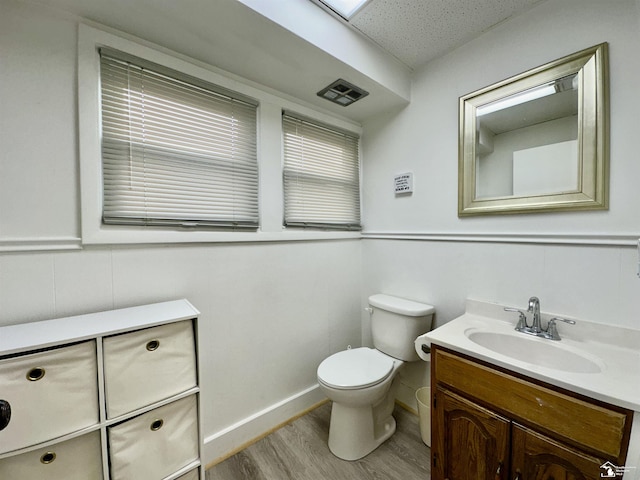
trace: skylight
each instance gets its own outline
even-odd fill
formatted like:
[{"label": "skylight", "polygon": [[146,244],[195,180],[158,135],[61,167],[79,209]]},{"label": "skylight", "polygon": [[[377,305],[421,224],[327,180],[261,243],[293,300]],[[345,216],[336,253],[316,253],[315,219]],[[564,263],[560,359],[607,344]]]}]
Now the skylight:
[{"label": "skylight", "polygon": [[350,20],[360,8],[371,0],[318,0],[347,20]]}]

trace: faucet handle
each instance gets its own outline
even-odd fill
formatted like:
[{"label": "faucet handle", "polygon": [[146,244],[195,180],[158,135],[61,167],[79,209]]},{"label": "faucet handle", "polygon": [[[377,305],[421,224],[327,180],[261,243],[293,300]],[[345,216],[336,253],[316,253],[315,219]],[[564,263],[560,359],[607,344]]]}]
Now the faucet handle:
[{"label": "faucet handle", "polygon": [[549,320],[547,327],[547,338],[559,341],[561,339],[557,330],[556,322],[561,321],[573,325],[577,323],[574,320],[566,319],[559,317],[554,317]]},{"label": "faucet handle", "polygon": [[517,312],[519,315],[519,319],[515,328],[515,330],[520,331],[527,327],[526,319],[526,315],[525,312],[519,309],[515,308],[508,307],[504,307],[504,311],[513,312]]},{"label": "faucet handle", "polygon": [[557,321],[561,321],[575,326],[576,322],[575,320],[567,319],[559,317],[553,317],[553,318],[549,320],[549,323],[553,323],[555,326],[555,322]]}]

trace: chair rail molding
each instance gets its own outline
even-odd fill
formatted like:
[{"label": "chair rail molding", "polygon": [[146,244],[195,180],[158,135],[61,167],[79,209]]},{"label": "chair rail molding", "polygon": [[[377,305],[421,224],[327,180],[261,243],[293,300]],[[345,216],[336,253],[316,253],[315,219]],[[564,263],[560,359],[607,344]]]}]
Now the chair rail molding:
[{"label": "chair rail molding", "polygon": [[564,234],[542,233],[509,233],[505,232],[495,233],[455,232],[418,232],[362,231],[362,239],[405,240],[418,241],[465,242],[506,243],[551,244],[586,245],[637,247],[640,233],[630,234]]},{"label": "chair rail molding", "polygon": [[61,236],[59,237],[50,237],[6,238],[0,237],[0,253],[7,252],[40,251],[75,250],[82,250],[82,243],[80,237],[71,237]]}]

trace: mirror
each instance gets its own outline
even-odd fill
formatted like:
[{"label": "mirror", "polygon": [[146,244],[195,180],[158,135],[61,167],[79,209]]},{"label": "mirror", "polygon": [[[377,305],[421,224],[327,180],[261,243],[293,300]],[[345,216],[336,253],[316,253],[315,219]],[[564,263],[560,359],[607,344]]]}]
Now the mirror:
[{"label": "mirror", "polygon": [[608,203],[608,135],[607,44],[601,44],[547,64],[461,97],[459,103],[459,216],[574,210],[607,209]]}]

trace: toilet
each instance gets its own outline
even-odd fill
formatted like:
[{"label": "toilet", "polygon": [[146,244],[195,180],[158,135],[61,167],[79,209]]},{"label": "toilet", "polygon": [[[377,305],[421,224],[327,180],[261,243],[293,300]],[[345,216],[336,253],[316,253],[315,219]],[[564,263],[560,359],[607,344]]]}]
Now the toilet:
[{"label": "toilet", "polygon": [[405,363],[419,360],[414,345],[415,338],[430,330],[435,308],[430,305],[383,294],[376,294],[369,297],[373,343],[375,348],[362,347],[349,349],[334,354],[322,361],[317,370],[317,377],[320,387],[332,402],[328,446],[334,455],[345,460],[356,460],[365,456],[374,450],[395,432],[396,423],[392,415],[395,399],[394,378]]}]

